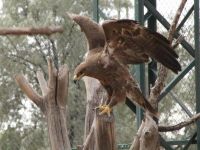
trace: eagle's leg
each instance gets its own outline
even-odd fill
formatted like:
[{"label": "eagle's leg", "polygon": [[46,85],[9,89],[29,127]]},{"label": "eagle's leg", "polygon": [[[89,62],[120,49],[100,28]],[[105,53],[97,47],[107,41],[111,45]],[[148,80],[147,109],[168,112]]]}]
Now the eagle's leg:
[{"label": "eagle's leg", "polygon": [[102,109],[100,109],[101,113],[100,111],[100,115],[107,114],[109,116],[110,116],[112,109],[109,105],[103,105]]},{"label": "eagle's leg", "polygon": [[110,106],[109,107],[110,98],[110,96],[106,102],[106,104],[102,104],[98,106],[98,107],[100,111],[100,115],[107,114],[108,114],[109,117],[110,115],[112,110]]},{"label": "eagle's leg", "polygon": [[108,95],[108,97],[105,103],[105,104],[99,106],[100,114],[100,115],[107,114],[109,117],[110,115],[112,110],[110,105],[109,104],[111,100],[111,95]]},{"label": "eagle's leg", "polygon": [[105,114],[107,114],[109,117],[112,111],[112,107],[118,103],[116,102],[118,102],[116,97],[115,96],[111,96],[113,97],[111,98],[106,101],[106,105],[103,105],[102,109],[103,108],[100,113],[100,115]]},{"label": "eagle's leg", "polygon": [[105,108],[105,106],[107,105],[103,104],[101,104],[95,108],[98,109],[101,111]]},{"label": "eagle's leg", "polygon": [[125,88],[118,88],[114,90],[111,97],[110,95],[107,101],[106,100],[106,105],[103,105],[103,108],[101,112],[100,111],[100,115],[105,114],[105,113],[108,114],[109,117],[112,111],[113,106],[114,106],[121,101],[125,100],[126,96],[126,92]]}]

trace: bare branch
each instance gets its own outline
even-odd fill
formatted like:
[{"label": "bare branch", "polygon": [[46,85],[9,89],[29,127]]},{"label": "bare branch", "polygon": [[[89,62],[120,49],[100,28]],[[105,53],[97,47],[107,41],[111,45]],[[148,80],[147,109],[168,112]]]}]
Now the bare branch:
[{"label": "bare branch", "polygon": [[178,124],[170,126],[159,126],[158,128],[159,132],[165,132],[178,130],[189,125],[194,123],[198,120],[200,119],[200,113],[197,114],[190,118],[186,121],[184,121]]},{"label": "bare branch", "polygon": [[50,42],[52,46],[53,57],[54,65],[55,63],[55,68],[58,69],[59,68],[58,63],[58,54],[55,43],[53,39],[49,38]]},{"label": "bare branch", "polygon": [[[168,69],[162,65],[160,65],[158,72],[158,77],[153,88],[151,89],[149,101],[153,103],[155,105],[157,105],[157,99],[161,92],[164,87],[164,83],[167,77]],[[172,44],[173,37],[175,30],[176,32],[176,27],[181,14],[185,5],[187,0],[182,0],[182,1],[177,11],[173,21],[170,28],[169,32],[169,36],[168,38],[171,44]]]},{"label": "bare branch", "polygon": [[28,98],[34,102],[37,106],[41,108],[41,103],[43,99],[43,97],[42,97],[35,92],[37,91],[33,90],[33,89],[23,75],[16,75],[15,78],[16,82],[21,89],[27,96]]},{"label": "bare branch", "polygon": [[183,41],[184,37],[181,35],[180,35],[175,42],[172,47],[173,49],[177,48],[178,45]]},{"label": "bare branch", "polygon": [[48,90],[47,83],[44,77],[44,75],[41,71],[37,71],[37,78],[39,82],[42,93],[43,96],[47,95]]},{"label": "bare branch", "polygon": [[140,139],[145,123],[144,125],[144,121],[142,121],[142,122],[139,129],[138,130],[135,138],[134,139],[134,140],[129,150],[140,150]]},{"label": "bare branch", "polygon": [[173,21],[170,27],[169,31],[169,35],[168,40],[169,38],[170,43],[172,43],[175,31],[176,31],[176,27],[179,20],[181,14],[187,1],[188,0],[182,0],[182,1],[177,11]]},{"label": "bare branch", "polygon": [[57,92],[57,99],[60,104],[59,106],[64,106],[66,105],[65,96],[66,98],[66,93],[68,93],[68,89],[69,75],[69,71],[67,65],[64,65],[60,67],[58,75],[58,81],[57,85],[58,83]]},{"label": "bare branch", "polygon": [[88,148],[89,142],[90,144],[90,140],[93,136],[94,138],[94,131],[95,125],[95,121],[94,119],[89,133],[82,147],[82,150],[87,150]]},{"label": "bare branch", "polygon": [[53,66],[53,63],[51,58],[49,58],[47,59],[48,65],[48,71],[49,79],[48,84],[49,88],[53,87],[52,88],[56,86],[54,85],[55,83],[54,84],[55,78],[54,80],[57,70],[56,72]]},{"label": "bare branch", "polygon": [[20,27],[6,28],[0,28],[0,35],[39,35],[37,34],[44,35],[48,35],[48,36],[52,34],[57,33],[57,32],[60,33],[64,32],[64,31],[63,27],[59,26],[52,26],[50,27],[37,27],[39,28],[33,27],[22,27],[24,28]]}]

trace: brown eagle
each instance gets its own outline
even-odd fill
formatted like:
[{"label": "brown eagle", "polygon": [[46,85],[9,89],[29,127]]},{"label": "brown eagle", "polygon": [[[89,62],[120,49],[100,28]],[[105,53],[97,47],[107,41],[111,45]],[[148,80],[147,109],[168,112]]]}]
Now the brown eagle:
[{"label": "brown eagle", "polygon": [[169,41],[159,33],[153,32],[144,27],[143,27],[133,20],[124,19],[120,20],[109,20],[104,22],[102,26],[96,23],[87,17],[83,16],[75,15],[70,15],[71,18],[79,25],[81,29],[85,34],[88,41],[89,51],[85,59],[81,64],[77,66],[74,72],[74,80],[80,80],[84,76],[89,76],[98,79],[102,85],[106,90],[108,94],[106,105],[99,106],[101,114],[106,113],[109,115],[111,111],[113,106],[120,102],[124,101],[126,97],[127,97],[135,103],[142,107],[143,109],[147,110],[157,117],[157,113],[143,95],[137,83],[134,78],[130,73],[127,66],[129,64],[136,64],[148,62],[150,56],[171,70],[176,73],[181,70],[181,67],[177,60],[178,56],[173,50],[170,45]]}]

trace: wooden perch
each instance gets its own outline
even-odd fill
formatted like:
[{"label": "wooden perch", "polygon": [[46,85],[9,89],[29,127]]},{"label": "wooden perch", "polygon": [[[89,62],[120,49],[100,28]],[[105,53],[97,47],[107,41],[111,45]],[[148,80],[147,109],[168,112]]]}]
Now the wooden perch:
[{"label": "wooden perch", "polygon": [[41,89],[42,93],[43,96],[47,95],[48,91],[47,83],[44,77],[44,75],[41,71],[37,71],[37,78]]},{"label": "wooden perch", "polygon": [[94,119],[89,133],[86,138],[84,143],[82,147],[81,145],[81,148],[78,149],[83,150],[87,150],[89,147],[91,140],[94,136],[95,120],[94,122]]},{"label": "wooden perch", "polygon": [[115,139],[114,122],[114,117],[112,113],[110,117],[107,116],[107,114],[103,115],[99,115],[100,112],[97,109],[96,111],[94,121],[95,121],[95,125],[94,136],[96,144],[96,149],[94,150],[116,150]]},{"label": "wooden perch", "polygon": [[30,85],[23,75],[19,74],[20,75],[16,75],[15,78],[16,82],[21,89],[27,96],[30,100],[34,102],[37,106],[41,108],[42,104],[41,106],[41,103],[43,99],[43,97],[42,97],[38,94],[36,92]]},{"label": "wooden perch", "polygon": [[159,132],[165,132],[179,130],[182,128],[194,123],[198,120],[200,119],[200,113],[197,114],[187,120],[182,122],[175,125],[169,126],[159,126],[158,128]]},{"label": "wooden perch", "polygon": [[59,70],[58,70],[53,67],[53,63],[51,59],[48,59],[48,65],[49,79],[48,86],[46,81],[42,72],[37,72],[37,77],[41,88],[42,94],[43,96],[38,95],[32,88],[24,77],[23,75],[17,75],[16,74],[15,79],[19,86],[22,90],[41,110],[44,114],[47,121],[49,135],[51,148],[53,150],[71,150],[71,148],[68,136],[66,118],[66,98],[68,90],[68,74],[69,74],[68,70],[67,65],[60,66]]},{"label": "wooden perch", "polygon": [[38,34],[42,35],[46,35],[48,36],[55,33],[63,33],[64,31],[63,27],[59,26],[51,26],[49,27],[15,27],[5,28],[7,27],[3,28],[0,28],[0,35],[38,35]]},{"label": "wooden perch", "polygon": [[78,148],[78,150],[90,150],[89,147],[91,142],[94,140],[95,144],[94,149],[97,150],[116,150],[115,140],[114,123],[114,117],[112,113],[110,117],[109,117],[106,115],[99,115],[99,113],[100,113],[98,109],[96,109],[94,115],[95,113],[94,119],[92,125],[83,145],[79,145]]},{"label": "wooden perch", "polygon": [[89,77],[84,77],[83,79],[85,83],[87,95],[87,103],[85,121],[85,127],[84,144],[80,146],[78,146],[78,150],[115,150],[116,148],[115,142],[114,125],[114,117],[112,113],[111,118],[112,119],[108,119],[109,117],[105,115],[101,116],[97,115],[99,114],[98,110],[95,111],[94,107],[95,108],[101,104],[103,104],[107,99],[107,95],[104,88],[102,86],[99,81],[93,78]]}]

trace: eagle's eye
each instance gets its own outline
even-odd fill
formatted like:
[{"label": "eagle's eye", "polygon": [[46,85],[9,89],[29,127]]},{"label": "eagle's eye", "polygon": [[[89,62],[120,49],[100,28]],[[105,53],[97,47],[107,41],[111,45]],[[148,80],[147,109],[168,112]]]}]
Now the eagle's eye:
[{"label": "eagle's eye", "polygon": [[112,30],[113,35],[114,34],[117,34],[117,30]]},{"label": "eagle's eye", "polygon": [[81,76],[83,73],[83,71],[80,71],[78,74],[78,76]]}]

